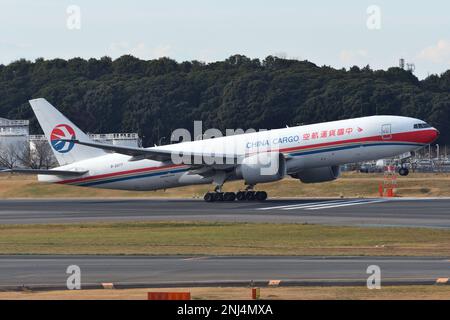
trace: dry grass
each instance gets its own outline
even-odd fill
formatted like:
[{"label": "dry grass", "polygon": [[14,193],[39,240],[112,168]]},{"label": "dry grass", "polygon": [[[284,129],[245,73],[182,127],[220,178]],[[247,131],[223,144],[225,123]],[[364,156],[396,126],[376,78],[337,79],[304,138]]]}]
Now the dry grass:
[{"label": "dry grass", "polygon": [[[450,300],[450,286],[395,286],[383,287],[379,290],[369,290],[364,287],[288,287],[260,288],[261,299],[266,300],[310,300],[314,299],[325,300],[368,300],[372,299],[389,300],[397,299],[404,300],[409,300],[413,299],[420,300],[430,299],[443,300]],[[122,300],[146,300],[148,291],[157,292],[165,291],[178,292],[191,292],[191,298],[197,300],[224,300],[228,299],[239,300],[248,300],[252,297],[250,288],[221,288],[176,288],[105,290],[58,291],[42,292],[0,292],[0,299],[9,299],[32,300],[38,299],[45,300],[91,300],[95,299]]]},{"label": "dry grass", "polygon": [[[85,198],[100,197],[104,198],[119,197],[186,197],[190,198],[202,196],[206,191],[211,189],[210,185],[184,187],[163,191],[141,192],[108,190],[78,187],[38,183],[35,176],[23,175],[0,174],[0,198],[71,198],[78,197]],[[371,197],[378,196],[378,185],[383,179],[383,174],[378,174],[345,173],[340,179],[331,182],[316,184],[303,184],[297,180],[287,179],[278,182],[261,185],[264,190],[268,191],[271,197],[337,197],[341,196],[348,197]],[[450,196],[450,174],[411,174],[407,177],[398,177],[398,195],[415,197],[426,196]],[[226,183],[225,190],[235,191],[243,187],[242,181]]]},{"label": "dry grass", "polygon": [[254,223],[190,222],[130,222],[126,223],[53,224],[45,225],[0,225],[0,254],[121,254],[132,255],[136,254],[149,255],[364,255],[387,256],[450,256],[450,230],[439,230],[433,229],[340,227],[315,225]]}]

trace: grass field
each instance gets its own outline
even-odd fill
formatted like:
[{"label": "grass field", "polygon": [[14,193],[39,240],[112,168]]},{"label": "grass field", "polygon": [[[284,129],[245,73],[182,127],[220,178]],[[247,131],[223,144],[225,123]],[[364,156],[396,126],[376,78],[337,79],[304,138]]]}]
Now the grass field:
[{"label": "grass field", "polygon": [[[450,300],[450,286],[395,286],[383,287],[379,290],[369,290],[364,287],[286,287],[260,288],[260,296],[261,300],[291,299],[350,300],[367,300],[371,299],[390,300],[396,299],[401,300],[406,300],[417,299],[424,300],[428,299],[443,300]],[[91,299],[95,299],[146,300],[148,291],[157,292],[163,292],[167,291],[176,292],[183,292],[190,291],[192,300],[219,300],[223,299],[242,300],[248,300],[252,297],[250,288],[245,288],[221,287],[219,288],[166,288],[111,290],[95,290],[32,292],[0,292],[0,299],[16,299],[27,300],[40,299],[44,300],[49,299],[53,300],[80,299],[86,300]]]},{"label": "grass field", "polygon": [[[0,174],[0,198],[71,198],[78,197],[85,198],[100,197],[104,198],[115,197],[142,197],[146,198],[153,197],[202,197],[205,192],[212,189],[212,185],[193,186],[150,192],[140,192],[109,190],[77,187],[38,183],[35,176],[23,175]],[[378,196],[378,185],[383,179],[383,174],[364,174],[352,172],[354,173],[345,173],[338,180],[330,182],[317,184],[303,184],[297,180],[287,179],[277,182],[257,186],[269,193],[270,197],[371,197]],[[399,177],[397,193],[400,196],[424,197],[431,196],[450,196],[450,175],[442,173],[438,174],[412,174],[407,177]],[[225,191],[235,191],[243,187],[242,181],[225,183]]]},{"label": "grass field", "polygon": [[433,229],[336,227],[316,225],[247,223],[165,222],[138,222],[134,223],[51,224],[47,225],[0,225],[0,254],[117,254],[132,255],[136,254],[149,255],[364,255],[387,256],[450,256],[450,231]]}]

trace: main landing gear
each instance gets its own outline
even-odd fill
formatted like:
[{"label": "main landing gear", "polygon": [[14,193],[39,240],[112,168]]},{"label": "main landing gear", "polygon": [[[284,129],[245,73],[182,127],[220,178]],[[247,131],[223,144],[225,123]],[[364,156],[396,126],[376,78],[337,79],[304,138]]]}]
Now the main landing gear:
[{"label": "main landing gear", "polygon": [[238,191],[237,193],[231,192],[209,192],[204,195],[205,202],[217,202],[222,201],[231,202],[236,200],[241,201],[266,201],[268,194],[264,191]]},{"label": "main landing gear", "polygon": [[204,197],[205,202],[217,202],[222,201],[231,202],[236,200],[241,201],[265,201],[267,198],[267,192],[263,191],[255,191],[251,189],[253,188],[248,188],[244,191],[238,191],[237,193],[231,192],[221,192],[221,188],[216,187],[215,191],[206,193]]}]

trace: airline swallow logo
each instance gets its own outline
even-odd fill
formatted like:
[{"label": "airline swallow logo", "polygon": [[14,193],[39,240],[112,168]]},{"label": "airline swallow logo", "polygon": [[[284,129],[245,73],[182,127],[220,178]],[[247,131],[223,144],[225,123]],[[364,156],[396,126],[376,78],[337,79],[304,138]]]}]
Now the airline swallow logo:
[{"label": "airline swallow logo", "polygon": [[64,141],[65,140],[75,140],[75,132],[71,126],[64,124],[59,124],[51,131],[50,138],[51,144],[54,150],[61,153],[66,153],[72,150],[75,144],[74,142]]}]

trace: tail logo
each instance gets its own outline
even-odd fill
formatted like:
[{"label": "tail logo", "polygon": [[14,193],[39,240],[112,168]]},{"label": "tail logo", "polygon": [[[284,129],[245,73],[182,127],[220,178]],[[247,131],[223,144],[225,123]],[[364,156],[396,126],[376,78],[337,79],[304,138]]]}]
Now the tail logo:
[{"label": "tail logo", "polygon": [[51,144],[54,150],[61,153],[66,153],[71,151],[74,146],[74,142],[66,141],[63,140],[68,140],[75,139],[75,132],[71,126],[64,124],[59,124],[51,131],[50,138]]}]

